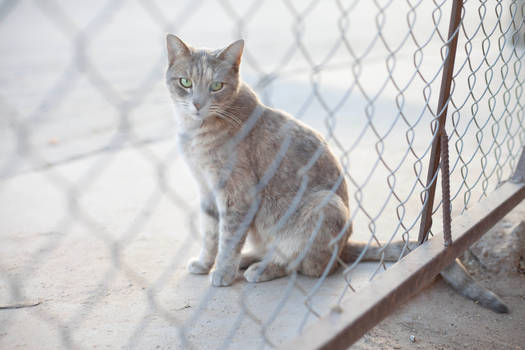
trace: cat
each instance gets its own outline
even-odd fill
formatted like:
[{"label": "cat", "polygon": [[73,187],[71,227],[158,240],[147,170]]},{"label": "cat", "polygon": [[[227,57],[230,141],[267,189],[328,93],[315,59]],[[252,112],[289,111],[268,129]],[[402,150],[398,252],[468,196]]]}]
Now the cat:
[{"label": "cat", "polygon": [[[188,269],[193,274],[209,274],[213,286],[227,286],[232,284],[239,269],[244,270],[244,278],[249,282],[262,282],[285,276],[294,270],[308,276],[319,277],[333,272],[338,266],[338,259],[347,262],[354,260],[363,252],[362,260],[379,260],[382,253],[385,261],[397,261],[407,248],[405,242],[393,242],[384,249],[377,245],[370,245],[348,241],[352,230],[346,181],[340,163],[330,150],[322,135],[286,113],[263,105],[253,90],[240,79],[239,69],[244,46],[244,40],[236,41],[225,48],[216,50],[196,49],[189,46],[176,36],[167,34],[168,68],[166,74],[166,82],[176,110],[176,120],[179,145],[200,190],[203,245],[200,255],[189,262]],[[496,296],[476,283],[457,261],[441,272],[446,281],[463,294],[498,312],[508,312],[506,305]],[[246,239],[251,240],[252,252],[241,254]],[[417,245],[411,242],[408,249]]]}]

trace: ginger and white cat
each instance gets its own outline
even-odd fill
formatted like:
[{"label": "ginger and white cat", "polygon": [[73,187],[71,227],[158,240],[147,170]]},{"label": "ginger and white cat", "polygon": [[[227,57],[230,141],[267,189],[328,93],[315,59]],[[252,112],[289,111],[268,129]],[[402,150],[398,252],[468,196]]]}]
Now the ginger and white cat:
[{"label": "ginger and white cat", "polygon": [[[213,50],[191,48],[176,36],[167,34],[167,47],[169,66],[166,75],[167,84],[176,108],[177,131],[181,148],[200,189],[203,245],[200,255],[189,263],[189,272],[197,274],[211,273],[211,283],[216,286],[227,286],[233,283],[239,269],[245,269],[244,276],[248,282],[261,282],[285,276],[294,269],[303,274],[316,277],[332,272],[338,267],[336,256],[345,261],[352,261],[367,245],[349,241],[351,230],[347,187],[341,166],[320,134],[283,111],[276,110],[262,104],[252,89],[240,80],[239,69],[244,43],[241,39],[223,49]],[[495,295],[476,284],[458,263],[454,263],[441,273],[451,285],[465,295],[497,311],[504,312],[508,309]],[[386,260],[396,261],[400,257],[404,243],[398,242],[389,245],[383,252]],[[380,247],[372,246],[367,249],[364,260],[378,260],[381,254]],[[255,248],[250,254],[240,255],[247,237]]]}]

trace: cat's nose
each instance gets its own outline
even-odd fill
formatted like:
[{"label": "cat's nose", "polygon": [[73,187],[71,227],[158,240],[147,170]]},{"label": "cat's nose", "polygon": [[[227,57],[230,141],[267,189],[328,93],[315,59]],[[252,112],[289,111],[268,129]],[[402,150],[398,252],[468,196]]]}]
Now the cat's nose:
[{"label": "cat's nose", "polygon": [[200,110],[201,106],[201,104],[197,102],[193,102],[194,105],[197,111]]}]

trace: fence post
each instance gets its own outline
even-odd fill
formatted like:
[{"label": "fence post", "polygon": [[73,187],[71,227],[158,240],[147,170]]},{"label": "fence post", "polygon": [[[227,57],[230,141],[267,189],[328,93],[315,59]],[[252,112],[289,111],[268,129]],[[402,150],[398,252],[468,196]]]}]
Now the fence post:
[{"label": "fence post", "polygon": [[[459,27],[461,19],[461,13],[463,6],[463,0],[454,0],[452,6],[449,27],[447,47],[447,55],[444,62],[437,113],[439,118],[438,125],[433,141],[428,169],[426,186],[427,190],[425,197],[418,238],[420,244],[426,240],[432,224],[432,212],[437,181],[436,179],[440,161],[440,156],[448,161],[448,146],[442,149],[446,152],[446,156],[441,155],[442,151],[441,142],[448,142],[445,127],[451,83],[453,78],[453,72],[456,53],[457,41],[459,34]],[[446,189],[448,182],[448,166],[442,167],[442,173],[444,189],[443,194],[443,202],[444,204],[443,219],[446,246],[450,243],[450,192]]]}]

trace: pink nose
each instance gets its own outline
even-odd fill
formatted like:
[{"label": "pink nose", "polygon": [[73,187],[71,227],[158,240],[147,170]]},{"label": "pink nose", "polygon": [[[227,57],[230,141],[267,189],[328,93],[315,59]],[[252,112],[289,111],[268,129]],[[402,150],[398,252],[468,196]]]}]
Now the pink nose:
[{"label": "pink nose", "polygon": [[197,110],[200,110],[201,106],[202,105],[196,102],[193,102],[194,105]]}]

